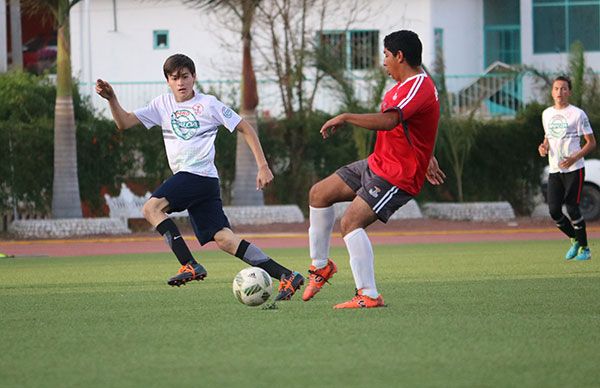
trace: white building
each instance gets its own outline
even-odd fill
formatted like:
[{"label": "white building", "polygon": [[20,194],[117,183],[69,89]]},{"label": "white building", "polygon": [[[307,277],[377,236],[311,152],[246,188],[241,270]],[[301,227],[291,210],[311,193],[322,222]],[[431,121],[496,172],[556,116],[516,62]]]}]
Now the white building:
[{"label": "white building", "polygon": [[[515,81],[497,86],[489,93],[495,93],[495,97],[482,95],[478,84],[469,88],[496,60],[509,64],[527,64],[544,71],[557,72],[567,67],[569,45],[576,40],[581,40],[586,48],[586,64],[600,72],[600,0],[338,0],[329,2],[329,9],[322,25],[315,15],[310,16],[307,24],[317,37],[320,30],[328,44],[342,42],[345,46],[348,69],[360,77],[366,68],[382,65],[383,36],[398,29],[411,29],[418,33],[424,45],[423,62],[428,68],[432,68],[437,47],[444,53],[448,89],[458,98],[477,88],[476,98],[488,97],[487,106],[490,111],[511,110],[535,94],[530,82]],[[91,83],[101,77],[114,83],[125,109],[134,109],[166,89],[162,68],[165,58],[174,53],[185,53],[195,61],[198,78],[202,84],[222,86],[240,81],[241,45],[238,33],[224,28],[224,17],[189,7],[179,0],[83,0],[71,10],[71,31],[73,70],[83,83],[82,90],[92,93]],[[277,114],[279,101],[276,85],[271,82],[259,83],[260,110]],[[333,99],[324,92],[317,101],[324,109],[334,110]],[[273,77],[262,71],[261,60],[255,49],[253,53],[259,80]],[[97,107],[107,107],[98,97],[92,97]]]}]

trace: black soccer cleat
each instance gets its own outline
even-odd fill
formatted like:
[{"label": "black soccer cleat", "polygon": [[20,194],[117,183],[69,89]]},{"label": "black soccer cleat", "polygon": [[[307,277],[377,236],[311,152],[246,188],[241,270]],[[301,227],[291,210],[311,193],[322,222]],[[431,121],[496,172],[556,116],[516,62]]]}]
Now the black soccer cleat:
[{"label": "black soccer cleat", "polygon": [[203,280],[207,275],[207,271],[201,264],[197,263],[189,263],[184,265],[179,269],[178,274],[172,277],[168,281],[169,286],[178,286],[184,285],[188,282],[194,280]]},{"label": "black soccer cleat", "polygon": [[304,278],[299,272],[294,272],[287,276],[282,275],[278,291],[278,295],[276,296],[275,301],[286,300],[290,300],[294,294],[304,283]]}]

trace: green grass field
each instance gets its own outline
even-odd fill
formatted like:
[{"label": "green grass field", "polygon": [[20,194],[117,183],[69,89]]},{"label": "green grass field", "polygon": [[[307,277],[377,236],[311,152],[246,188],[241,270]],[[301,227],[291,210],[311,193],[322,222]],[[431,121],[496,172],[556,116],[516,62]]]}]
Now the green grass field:
[{"label": "green grass field", "polygon": [[[312,302],[303,303],[298,295],[271,311],[243,306],[232,296],[231,281],[244,263],[218,252],[207,252],[203,259],[209,278],[178,289],[168,287],[164,281],[178,268],[175,259],[167,254],[61,258],[0,259],[0,387],[268,387],[600,387],[600,259],[584,262],[566,262],[560,258],[567,247],[562,241],[385,246],[375,246],[377,281],[388,307],[382,309],[333,311],[332,305],[353,297],[354,287],[345,249],[332,250],[341,271]],[[307,249],[274,249],[267,252],[289,266],[307,271]]]}]

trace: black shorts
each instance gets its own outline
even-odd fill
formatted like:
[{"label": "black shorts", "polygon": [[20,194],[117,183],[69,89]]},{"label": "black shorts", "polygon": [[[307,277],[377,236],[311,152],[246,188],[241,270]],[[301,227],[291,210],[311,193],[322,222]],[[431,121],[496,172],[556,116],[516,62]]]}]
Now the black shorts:
[{"label": "black shorts", "polygon": [[217,178],[205,177],[186,172],[178,172],[167,180],[153,192],[152,197],[161,198],[165,198],[169,203],[169,209],[168,213],[187,210],[192,225],[197,238],[202,246],[203,245],[213,240],[216,233],[225,227],[229,228],[230,224],[224,212],[220,194],[219,179]]},{"label": "black shorts", "polygon": [[549,205],[553,204],[557,206],[564,204],[574,206],[579,204],[584,180],[585,180],[585,169],[582,168],[571,172],[563,173],[559,172],[549,174],[548,181],[548,201]]},{"label": "black shorts", "polygon": [[373,173],[369,168],[367,160],[363,159],[344,166],[337,170],[336,173],[357,195],[367,202],[376,215],[382,222],[386,223],[395,212],[413,198],[410,194],[393,185],[384,179]]}]

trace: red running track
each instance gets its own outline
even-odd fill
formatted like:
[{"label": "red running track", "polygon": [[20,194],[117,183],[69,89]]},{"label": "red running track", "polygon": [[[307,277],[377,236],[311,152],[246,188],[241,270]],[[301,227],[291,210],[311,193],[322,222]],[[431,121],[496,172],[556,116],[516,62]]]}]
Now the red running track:
[{"label": "red running track", "polygon": [[[409,244],[525,240],[555,240],[565,238],[550,222],[524,222],[500,223],[438,222],[430,220],[428,221],[404,221],[393,224],[376,226],[367,230],[373,244]],[[106,255],[137,253],[171,252],[162,238],[157,234],[142,233],[125,236],[107,236],[88,238],[49,240],[0,240],[0,253],[22,257],[48,256],[52,257],[69,256]],[[263,249],[294,247],[306,247],[308,255],[308,240],[306,224],[287,226],[291,233],[270,233],[262,231],[243,231],[238,234]],[[213,242],[201,247],[193,235],[183,234],[192,251],[218,249]],[[600,238],[600,227],[593,224],[588,226],[589,239]],[[333,233],[332,246],[344,246],[343,241],[339,233]],[[283,230],[272,226],[267,229]]]}]

